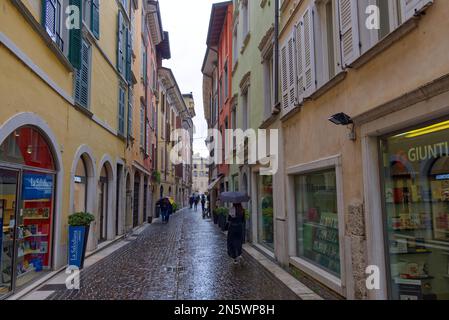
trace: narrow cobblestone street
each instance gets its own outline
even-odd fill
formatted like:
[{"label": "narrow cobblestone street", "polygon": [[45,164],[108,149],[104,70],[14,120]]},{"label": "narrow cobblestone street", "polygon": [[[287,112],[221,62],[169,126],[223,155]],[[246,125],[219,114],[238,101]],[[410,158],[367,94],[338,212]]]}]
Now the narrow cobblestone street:
[{"label": "narrow cobblestone street", "polygon": [[76,300],[105,299],[168,299],[206,300],[215,299],[253,299],[257,300],[274,299],[290,300],[298,299],[296,295],[271,275],[251,257],[245,255],[243,264],[235,266],[226,254],[226,238],[210,220],[203,220],[198,212],[186,210],[172,216],[167,226],[157,222],[147,227],[145,231],[134,240],[130,239],[130,243],[81,273],[81,291],[65,290],[54,293],[49,299],[72,299]]}]

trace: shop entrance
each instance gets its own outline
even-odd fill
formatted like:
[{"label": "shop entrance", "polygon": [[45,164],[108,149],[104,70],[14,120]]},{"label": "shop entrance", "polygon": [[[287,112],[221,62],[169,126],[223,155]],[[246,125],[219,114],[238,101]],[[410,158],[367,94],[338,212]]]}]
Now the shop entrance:
[{"label": "shop entrance", "polygon": [[108,180],[107,176],[103,176],[103,170],[102,172],[102,176],[100,177],[99,186],[99,209],[100,223],[99,242],[103,242],[106,241],[107,237],[107,222],[108,200]]},{"label": "shop entrance", "polygon": [[134,182],[134,196],[133,215],[133,228],[137,227],[139,224],[139,207],[140,197],[139,199],[140,191],[140,176],[137,172],[135,175]]},{"label": "shop entrance", "polygon": [[18,129],[3,142],[0,147],[0,225],[2,229],[0,241],[1,245],[0,258],[0,297],[6,295],[36,279],[52,268],[51,262],[52,252],[54,204],[55,170],[53,158],[48,144],[40,132],[31,126]]},{"label": "shop entrance", "polygon": [[449,120],[424,127],[414,129],[383,138],[380,143],[383,186],[384,206],[386,234],[387,262],[390,298],[401,300],[449,300],[449,134]]}]

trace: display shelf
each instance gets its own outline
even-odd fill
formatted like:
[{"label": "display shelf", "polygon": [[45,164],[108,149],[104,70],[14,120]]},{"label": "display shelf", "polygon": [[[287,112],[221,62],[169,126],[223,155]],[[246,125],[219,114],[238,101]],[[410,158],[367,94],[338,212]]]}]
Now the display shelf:
[{"label": "display shelf", "polygon": [[34,268],[30,268],[32,269],[28,270],[25,272],[21,274],[17,275],[17,279],[18,278],[24,277],[24,276],[29,274],[35,271],[35,270]]},{"label": "display shelf", "polygon": [[304,223],[304,225],[308,225],[316,228],[320,228],[327,229],[338,230],[338,228],[330,226],[328,226],[320,224],[313,222],[306,222],[308,223]]},{"label": "display shelf", "polygon": [[24,256],[28,255],[39,254],[47,254],[47,252],[42,252],[38,250],[28,250],[24,252]]},{"label": "display shelf", "polygon": [[48,234],[34,234],[26,236],[25,235],[24,239],[36,237],[48,237]]},{"label": "display shelf", "polygon": [[430,254],[433,252],[431,251],[410,251],[406,252],[401,252],[393,253],[391,254],[402,255],[409,255],[426,254]]},{"label": "display shelf", "polygon": [[48,217],[23,217],[24,220],[47,220],[50,218]]}]

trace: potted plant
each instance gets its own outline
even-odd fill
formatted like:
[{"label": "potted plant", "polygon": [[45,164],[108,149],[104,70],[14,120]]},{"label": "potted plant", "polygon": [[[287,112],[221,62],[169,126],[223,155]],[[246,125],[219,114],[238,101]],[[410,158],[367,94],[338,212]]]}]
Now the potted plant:
[{"label": "potted plant", "polygon": [[217,209],[219,218],[218,219],[218,224],[222,231],[224,231],[226,230],[227,218],[229,211],[226,207],[221,207]]},{"label": "potted plant", "polygon": [[213,211],[213,218],[214,224],[218,224],[218,220],[219,216],[218,214],[218,210],[216,207]]},{"label": "potted plant", "polygon": [[73,214],[69,216],[69,253],[68,262],[69,266],[75,266],[81,269],[84,267],[84,263],[88,237],[91,223],[96,220],[92,214],[84,212],[79,212]]},{"label": "potted plant", "polygon": [[161,180],[161,173],[158,171],[153,171],[151,177],[152,181],[158,184],[160,184]]}]

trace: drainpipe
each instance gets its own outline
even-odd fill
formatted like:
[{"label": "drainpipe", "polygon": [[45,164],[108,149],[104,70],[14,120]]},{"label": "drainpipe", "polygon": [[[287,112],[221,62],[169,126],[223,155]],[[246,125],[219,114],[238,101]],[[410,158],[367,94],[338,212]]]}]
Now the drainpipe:
[{"label": "drainpipe", "polygon": [[274,89],[274,102],[275,104],[272,111],[273,115],[278,114],[280,111],[279,87],[279,8],[279,1],[275,1],[275,11],[274,34]]}]

